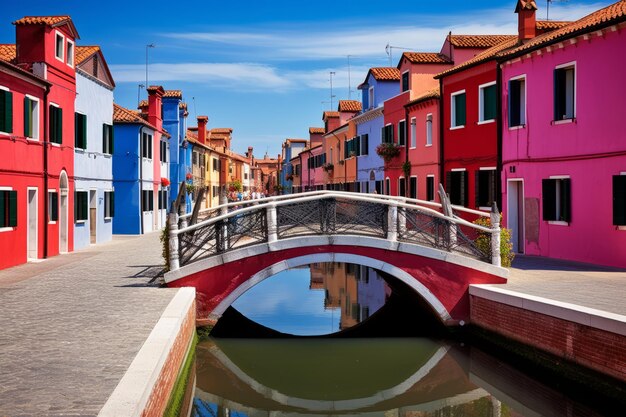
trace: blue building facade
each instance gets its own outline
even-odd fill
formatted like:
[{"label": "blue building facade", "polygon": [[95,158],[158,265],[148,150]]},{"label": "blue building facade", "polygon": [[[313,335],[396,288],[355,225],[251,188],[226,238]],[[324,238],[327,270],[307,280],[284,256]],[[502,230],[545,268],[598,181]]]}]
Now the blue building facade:
[{"label": "blue building facade", "polygon": [[[361,143],[363,148],[367,142],[367,150],[363,149],[358,157],[358,163],[357,180],[360,184],[360,192],[375,192],[382,194],[382,187],[384,179],[384,160],[376,154],[376,147],[382,143],[382,129],[384,125],[384,116],[383,112],[384,102],[390,98],[400,94],[400,71],[396,68],[384,67],[382,68],[370,68],[365,80],[359,87],[362,92],[362,113],[353,119],[357,127],[357,135],[361,136]],[[367,140],[363,140],[363,135],[367,135]]]},{"label": "blue building facade", "polygon": [[[166,90],[162,100],[163,110],[163,128],[172,135],[169,140],[170,186],[169,200],[167,210],[178,197],[178,192],[181,182],[186,182],[186,175],[191,166],[190,163],[191,159],[187,157],[187,149],[189,146],[186,139],[187,126],[186,125],[187,109],[180,90]],[[190,197],[186,196],[188,210],[190,210]]]},{"label": "blue building facade", "polygon": [[293,168],[291,164],[291,159],[297,156],[307,147],[308,141],[304,139],[286,139],[282,146],[282,161],[280,173],[279,183],[283,188],[282,194],[291,194],[293,191],[293,181],[287,178],[292,178],[293,174]]}]

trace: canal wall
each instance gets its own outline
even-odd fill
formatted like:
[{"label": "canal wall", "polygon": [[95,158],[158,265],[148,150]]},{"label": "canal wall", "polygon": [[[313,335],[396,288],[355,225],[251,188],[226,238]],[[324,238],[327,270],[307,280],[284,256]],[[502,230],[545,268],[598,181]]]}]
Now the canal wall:
[{"label": "canal wall", "polygon": [[626,320],[625,316],[576,305],[489,286],[476,285],[470,287],[470,318],[472,324],[494,333],[549,353],[557,357],[591,369],[626,382]]},{"label": "canal wall", "polygon": [[184,366],[189,363],[188,356],[194,354],[195,328],[195,288],[181,288],[167,307],[149,336],[112,394],[98,415],[102,417],[147,416],[164,415],[172,398],[180,376],[184,374]]}]

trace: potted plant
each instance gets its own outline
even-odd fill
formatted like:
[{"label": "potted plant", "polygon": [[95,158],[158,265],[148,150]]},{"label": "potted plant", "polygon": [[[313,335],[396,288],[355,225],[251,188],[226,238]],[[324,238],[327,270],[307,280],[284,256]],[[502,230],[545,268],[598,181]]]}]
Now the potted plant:
[{"label": "potted plant", "polygon": [[328,172],[333,171],[334,167],[335,166],[331,163],[326,163],[322,165],[322,169],[326,172]]},{"label": "potted plant", "polygon": [[376,149],[376,153],[387,163],[391,161],[395,157],[399,155],[401,147],[393,143],[383,143],[378,145]]},{"label": "potted plant", "polygon": [[168,178],[162,177],[161,180],[161,185],[165,187],[170,185],[170,182]]}]

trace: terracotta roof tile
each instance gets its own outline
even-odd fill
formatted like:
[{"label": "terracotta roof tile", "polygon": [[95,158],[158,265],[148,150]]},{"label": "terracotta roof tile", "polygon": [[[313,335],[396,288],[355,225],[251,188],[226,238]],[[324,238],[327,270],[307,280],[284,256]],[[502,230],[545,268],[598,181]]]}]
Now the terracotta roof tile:
[{"label": "terracotta roof tile", "polygon": [[61,23],[65,21],[70,20],[70,15],[62,15],[60,16],[26,16],[20,19],[13,22],[14,25],[39,24],[55,25]]},{"label": "terracotta roof tile", "polygon": [[165,92],[163,96],[165,98],[177,98],[182,99],[182,91],[180,90],[165,90]]},{"label": "terracotta roof tile", "polygon": [[362,106],[360,102],[355,100],[339,100],[338,109],[341,112],[359,112],[362,110]]},{"label": "terracotta roof tile", "polygon": [[140,109],[144,107],[148,107],[149,105],[149,104],[148,100],[141,100],[138,106],[138,109]]},{"label": "terracotta roof tile", "polygon": [[[113,121],[116,123],[135,123],[142,124],[154,130],[159,131],[156,127],[145,120],[141,115],[139,111],[130,110],[118,105],[114,103],[113,106]],[[162,133],[169,137],[170,136],[168,132],[164,130],[161,130]]]},{"label": "terracotta roof tile", "polygon": [[76,53],[75,58],[76,64],[80,64],[95,53],[101,50],[99,46],[76,46]]},{"label": "terracotta roof tile", "polygon": [[558,29],[562,27],[572,23],[571,21],[561,21],[541,20],[537,20],[536,23],[536,29],[540,31],[546,31]]},{"label": "terracotta roof tile", "polygon": [[183,102],[180,102],[179,104],[179,108],[186,110],[187,108],[187,103]]},{"label": "terracotta roof tile", "polygon": [[500,44],[505,41],[513,39],[517,39],[517,35],[449,35],[449,40],[452,45],[458,48],[489,48]]},{"label": "terracotta roof tile", "polygon": [[234,131],[233,130],[232,128],[214,128],[210,130],[212,134],[215,133],[230,134]]},{"label": "terracotta roof tile", "polygon": [[415,98],[406,104],[405,107],[408,107],[415,104],[431,99],[440,97],[440,91],[438,86],[437,88],[427,91],[420,95]]},{"label": "terracotta roof tile", "polygon": [[335,111],[324,111],[323,114],[323,120],[327,118],[339,118],[340,115],[339,112]]},{"label": "terracotta roof tile", "polygon": [[15,61],[16,55],[16,46],[13,44],[0,44],[0,59],[4,61],[11,62]]},{"label": "terracotta roof tile", "polygon": [[510,39],[506,40],[495,46],[481,52],[471,59],[438,74],[433,77],[436,79],[462,70],[496,58],[496,55],[503,50],[514,47],[518,41],[517,35]]},{"label": "terracotta roof tile", "polygon": [[368,77],[370,72],[374,78],[378,81],[399,81],[401,77],[400,71],[394,67],[376,67],[374,68],[370,68],[368,75]]},{"label": "terracotta roof tile", "polygon": [[325,129],[321,127],[310,127],[309,130],[309,134],[323,134],[325,133]]},{"label": "terracotta roof tile", "polygon": [[439,64],[452,63],[449,59],[443,55],[438,53],[422,52],[404,52],[402,57],[408,59],[411,63],[426,64]]},{"label": "terracotta roof tile", "polygon": [[558,29],[538,36],[519,46],[504,53],[499,54],[501,57],[510,56],[536,49],[570,38],[579,34],[586,33],[618,23],[626,21],[626,0],[621,0]]}]

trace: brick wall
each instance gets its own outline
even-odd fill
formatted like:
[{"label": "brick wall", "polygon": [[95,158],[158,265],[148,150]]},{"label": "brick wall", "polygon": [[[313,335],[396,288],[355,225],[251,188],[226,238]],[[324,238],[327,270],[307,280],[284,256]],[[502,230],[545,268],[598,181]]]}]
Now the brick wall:
[{"label": "brick wall", "polygon": [[568,360],[622,380],[626,382],[626,337],[607,331],[594,328],[581,324],[512,306],[475,296],[470,296],[470,315],[472,324],[517,341],[543,350]]},{"label": "brick wall", "polygon": [[143,411],[142,416],[162,416],[168,404],[169,398],[190,345],[195,331],[195,311],[196,307],[194,302],[189,309],[174,343],[162,368],[149,399]]}]

